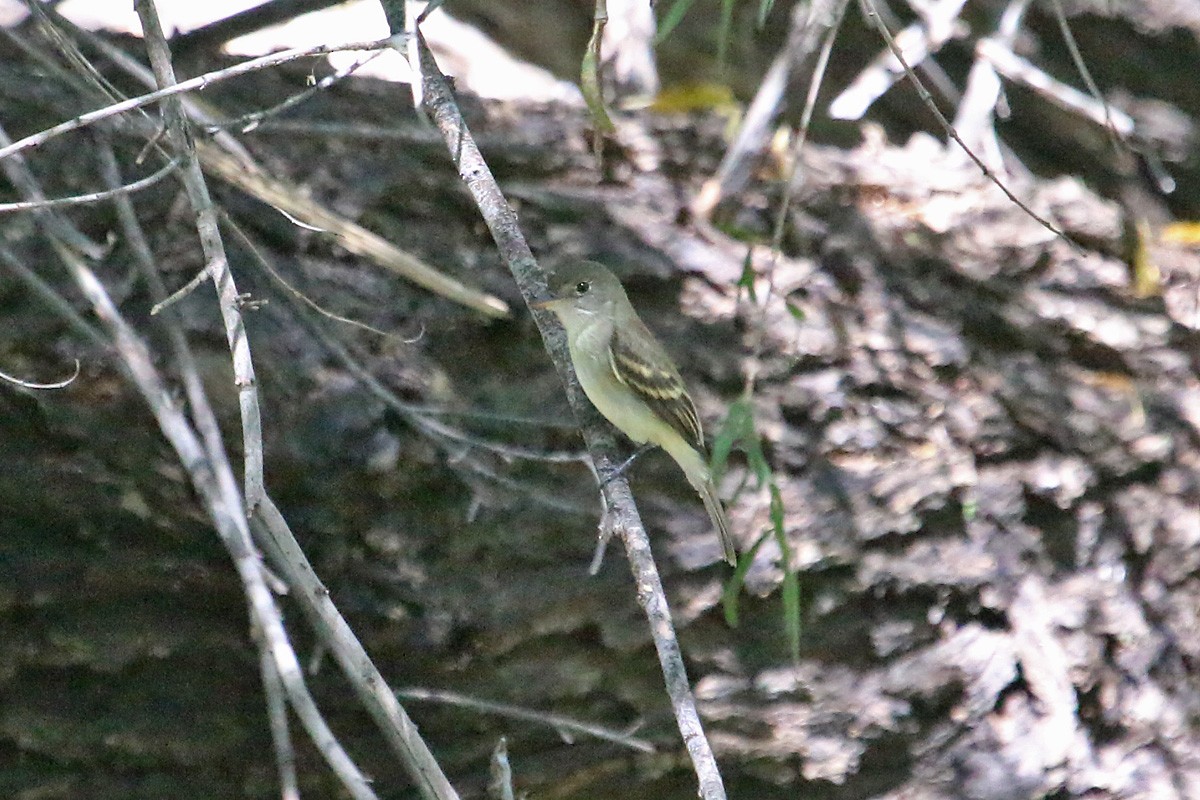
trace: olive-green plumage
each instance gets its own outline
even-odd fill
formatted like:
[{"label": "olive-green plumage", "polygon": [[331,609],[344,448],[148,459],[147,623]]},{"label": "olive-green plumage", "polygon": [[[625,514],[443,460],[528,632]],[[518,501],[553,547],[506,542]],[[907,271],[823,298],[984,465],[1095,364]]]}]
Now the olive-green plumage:
[{"label": "olive-green plumage", "polygon": [[728,521],[710,476],[702,428],[696,409],[671,358],[638,316],[618,279],[604,265],[584,260],[567,266],[554,275],[551,282],[552,299],[539,306],[555,313],[566,329],[571,357],[584,392],[602,414],[635,443],[651,443],[662,447],[677,463],[701,498],[719,536],[726,561],[736,565],[736,556]]}]

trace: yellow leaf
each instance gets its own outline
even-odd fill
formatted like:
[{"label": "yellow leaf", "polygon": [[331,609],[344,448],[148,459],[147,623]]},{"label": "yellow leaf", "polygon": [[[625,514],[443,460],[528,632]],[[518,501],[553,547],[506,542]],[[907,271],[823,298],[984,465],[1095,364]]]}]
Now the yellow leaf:
[{"label": "yellow leaf", "polygon": [[1160,238],[1163,243],[1177,244],[1185,246],[1200,246],[1200,222],[1176,222],[1163,227]]},{"label": "yellow leaf", "polygon": [[663,89],[650,105],[650,109],[659,113],[686,113],[694,111],[711,110],[727,113],[740,108],[729,86],[711,81],[677,86]]}]

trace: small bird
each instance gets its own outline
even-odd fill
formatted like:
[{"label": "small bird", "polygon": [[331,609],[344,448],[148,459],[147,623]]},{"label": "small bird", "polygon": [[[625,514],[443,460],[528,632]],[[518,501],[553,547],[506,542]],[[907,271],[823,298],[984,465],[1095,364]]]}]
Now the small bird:
[{"label": "small bird", "polygon": [[566,330],[570,355],[584,393],[603,416],[635,443],[659,445],[674,459],[701,498],[718,533],[726,561],[736,565],[737,558],[725,513],[712,480],[701,424],[694,405],[670,356],[640,319],[619,280],[604,265],[585,260],[567,265],[552,276],[550,283],[552,298],[534,306],[554,312]]}]

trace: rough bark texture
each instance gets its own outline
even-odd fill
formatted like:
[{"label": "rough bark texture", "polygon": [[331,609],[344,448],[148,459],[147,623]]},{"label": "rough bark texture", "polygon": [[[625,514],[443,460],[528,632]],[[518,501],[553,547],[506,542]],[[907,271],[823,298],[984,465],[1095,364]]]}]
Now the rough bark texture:
[{"label": "rough bark texture", "polygon": [[[637,497],[656,538],[693,678],[732,798],[1200,798],[1200,516],[1200,383],[1196,377],[1196,254],[1159,250],[1163,293],[1137,298],[1125,260],[1123,211],[1073,178],[1014,181],[1017,192],[1082,246],[1072,250],[928,139],[808,149],[771,300],[762,315],[734,305],[746,245],[688,224],[685,203],[720,158],[722,121],[701,116],[626,118],[602,182],[595,177],[585,119],[571,109],[476,105],[465,99],[475,132],[546,267],[583,255],[611,263],[679,363],[711,432],[741,387],[748,352],[763,337],[755,413],[780,483],[805,606],[800,663],[790,663],[780,617],[778,548],[768,540],[751,570],[739,628],[725,627],[717,603],[726,573],[702,508],[665,456],[647,455],[634,469]],[[660,747],[652,757],[513,721],[427,704],[409,709],[463,793],[481,796],[489,748],[504,734],[519,786],[542,798],[689,798],[695,793],[628,576],[613,553],[596,579],[585,578],[598,514],[593,479],[581,466],[510,461],[466,444],[453,458],[392,417],[319,345],[275,283],[242,260],[238,283],[269,304],[247,316],[266,412],[268,486],[392,684],[448,689],[637,731]],[[22,798],[278,796],[256,665],[237,579],[147,413],[104,353],[89,349],[7,271],[0,281],[0,369],[50,379],[81,357],[83,374],[68,390],[35,393],[0,382],[0,796]],[[494,324],[344,257],[328,239],[217,186],[221,202],[258,237],[287,278],[329,309],[421,339],[404,345],[322,322],[383,382],[411,402],[566,420],[565,403],[526,315]],[[401,89],[355,82],[304,106],[303,119],[399,127],[397,139],[257,131],[246,140],[279,174],[445,270],[519,303],[435,137],[410,117]],[[411,796],[331,668],[311,678],[323,707],[384,798]],[[180,286],[202,266],[174,185],[164,183],[137,198],[169,283]],[[215,305],[205,288],[180,304],[232,433],[238,411]],[[21,55],[5,50],[3,116],[14,138],[69,116],[52,84],[15,80]],[[59,139],[31,156],[49,191],[62,194],[96,187],[85,138]],[[125,311],[157,342],[147,296],[118,240],[100,270]],[[466,417],[450,422],[479,436],[531,447],[574,448],[570,430]],[[259,107],[296,91],[306,73],[281,69],[211,94],[226,109]],[[4,219],[3,240],[66,292],[64,275],[25,218]],[[778,195],[760,186],[736,202],[728,228],[767,232]],[[745,549],[768,524],[767,497],[747,490],[730,509]],[[332,780],[299,734],[305,796],[329,796]],[[71,213],[98,240],[115,228],[102,206]],[[1196,209],[1196,185],[1185,183],[1176,207]],[[1143,53],[1165,35],[1146,24]],[[141,145],[123,143],[128,164]]]}]

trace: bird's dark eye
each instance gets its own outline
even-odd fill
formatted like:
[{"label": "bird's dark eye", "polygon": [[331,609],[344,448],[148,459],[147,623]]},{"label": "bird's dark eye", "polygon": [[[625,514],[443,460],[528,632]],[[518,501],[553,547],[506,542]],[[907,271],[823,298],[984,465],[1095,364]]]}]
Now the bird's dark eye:
[{"label": "bird's dark eye", "polygon": [[589,281],[580,281],[575,285],[574,290],[577,295],[581,296],[587,293],[590,289],[591,285]]}]

